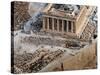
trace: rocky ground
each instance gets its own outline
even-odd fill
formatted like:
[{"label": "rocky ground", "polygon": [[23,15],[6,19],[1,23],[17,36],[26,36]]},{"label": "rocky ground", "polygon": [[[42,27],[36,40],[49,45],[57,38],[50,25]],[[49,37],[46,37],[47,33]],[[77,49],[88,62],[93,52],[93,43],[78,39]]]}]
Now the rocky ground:
[{"label": "rocky ground", "polygon": [[97,56],[95,56],[93,60],[89,61],[84,67],[84,69],[93,69],[97,68]]},{"label": "rocky ground", "polygon": [[[28,12],[28,7],[29,3],[27,2],[21,2],[15,1],[14,4],[14,10],[13,8],[14,12],[15,13],[10,13],[15,15],[13,15],[14,19],[14,28],[11,29],[13,30],[17,30],[21,29],[21,28],[25,22],[27,22],[30,17],[29,13]],[[13,20],[12,19],[12,21],[13,21]],[[13,26],[12,25],[12,27],[13,27]]]},{"label": "rocky ground", "polygon": [[14,58],[14,73],[23,73],[38,72],[39,71],[51,62],[61,56],[64,52],[65,51],[58,49],[60,50],[51,51],[53,50],[45,49],[39,49],[37,50],[33,53],[26,53],[26,52],[22,54],[18,54],[16,55],[15,53]]}]

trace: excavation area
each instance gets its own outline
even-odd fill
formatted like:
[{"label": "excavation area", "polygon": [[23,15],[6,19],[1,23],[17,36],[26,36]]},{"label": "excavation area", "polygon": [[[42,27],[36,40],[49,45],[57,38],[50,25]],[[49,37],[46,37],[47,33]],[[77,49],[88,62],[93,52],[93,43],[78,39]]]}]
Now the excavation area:
[{"label": "excavation area", "polygon": [[[77,40],[73,39],[74,40],[70,39],[69,40],[58,35],[56,35],[52,37],[51,34],[46,34],[46,35],[39,33],[26,34],[21,32],[22,31],[16,31],[14,35],[14,49],[14,73],[25,73],[38,72],[61,71],[75,69],[84,69],[92,67],[93,68],[96,68],[96,55],[95,50],[96,52],[96,46],[95,48],[96,43],[94,43],[92,48],[91,47],[92,43],[84,42],[78,42]],[[89,61],[94,61],[93,66],[91,64],[91,62]],[[77,64],[75,66],[71,66],[75,64],[76,62]],[[85,53],[87,53],[86,56],[87,57],[82,57],[85,56]],[[88,56],[89,54],[93,57]],[[91,49],[93,50],[92,52],[90,51]],[[72,62],[69,64],[67,63]],[[83,61],[84,63],[81,62]],[[87,51],[85,50],[89,50]],[[84,58],[84,60],[82,59]],[[95,62],[94,60],[95,58]],[[80,63],[80,67],[79,65]]]}]

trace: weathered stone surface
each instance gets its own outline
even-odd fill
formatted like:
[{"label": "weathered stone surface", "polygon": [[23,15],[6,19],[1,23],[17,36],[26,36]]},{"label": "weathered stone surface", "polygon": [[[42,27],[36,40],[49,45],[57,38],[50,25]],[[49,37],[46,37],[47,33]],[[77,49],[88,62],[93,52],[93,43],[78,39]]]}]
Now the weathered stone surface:
[{"label": "weathered stone surface", "polygon": [[13,8],[14,12],[13,14],[14,14],[13,18],[14,16],[14,30],[18,30],[21,29],[21,28],[24,24],[27,20],[28,22],[28,20],[30,17],[29,13],[28,12],[28,7],[29,3],[27,2],[16,2],[18,1],[14,2],[14,10]]},{"label": "weathered stone surface", "polygon": [[38,72],[39,71],[46,66],[51,62],[57,58],[64,53],[64,51],[59,49],[60,50],[52,51],[44,49],[40,50],[41,49],[37,50],[33,53],[30,53],[18,54],[14,56],[14,66],[17,66],[13,68],[15,68],[15,71],[13,72],[18,73],[22,73],[20,72],[24,73],[26,73],[29,72],[27,73],[34,72]]},{"label": "weathered stone surface", "polygon": [[85,40],[85,41],[90,40],[94,33],[96,29],[96,26],[89,23],[88,24],[84,30],[80,38],[80,39]]},{"label": "weathered stone surface", "polygon": [[97,67],[97,60],[96,56],[97,58],[96,53],[96,43],[98,42],[94,41],[93,43],[85,47],[80,49],[80,51],[73,56],[74,55],[68,55],[68,54],[64,56],[63,55],[60,59],[59,57],[60,60],[56,60],[56,61],[51,63],[43,69],[39,72],[48,72],[57,71],[61,71],[61,63],[63,63],[63,69],[64,71],[69,70],[74,70],[89,69],[96,69]]}]

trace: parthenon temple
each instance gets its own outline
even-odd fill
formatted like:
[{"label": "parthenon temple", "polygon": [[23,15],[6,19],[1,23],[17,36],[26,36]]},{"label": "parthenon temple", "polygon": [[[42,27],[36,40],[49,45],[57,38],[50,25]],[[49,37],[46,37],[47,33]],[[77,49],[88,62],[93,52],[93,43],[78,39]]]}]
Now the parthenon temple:
[{"label": "parthenon temple", "polygon": [[48,7],[49,9],[44,11],[43,18],[43,23],[42,30],[47,32],[51,32],[65,34],[71,34],[71,36],[75,35],[79,37],[81,36],[81,34],[87,25],[89,21],[89,17],[88,19],[89,15],[90,15],[94,12],[95,8],[94,6],[89,7],[89,6],[67,6],[67,8],[63,7],[63,9],[59,6],[58,8],[56,4],[54,7],[54,5],[50,7],[50,4]]},{"label": "parthenon temple", "polygon": [[74,34],[75,30],[75,25],[74,21],[70,21],[62,19],[58,19],[57,17],[44,17],[43,20],[43,24],[44,28],[43,26],[44,30],[50,30],[60,32],[73,32]]},{"label": "parthenon temple", "polygon": [[[11,32],[11,58],[11,72],[16,74],[23,73],[28,73],[35,72],[33,73],[42,72],[62,71],[71,70],[92,69],[96,69],[97,67],[97,36],[98,38],[97,29],[98,18],[97,15],[97,7],[95,6],[81,5],[61,4],[42,3],[30,2],[25,6],[27,2],[23,3],[24,2],[18,2],[18,1],[13,4],[12,5],[14,9],[14,15],[10,15],[13,17],[11,17],[14,23],[12,28],[13,30]],[[25,8],[23,12],[27,13],[23,15],[22,11],[23,8]],[[28,18],[22,19],[25,17],[22,15],[28,16]],[[17,15],[19,17],[16,19]],[[18,27],[20,26],[20,30]],[[22,6],[24,5],[25,7]],[[20,15],[17,14],[19,13]],[[15,25],[15,28],[13,28],[14,27]],[[16,6],[16,10],[15,8]],[[26,8],[27,6],[27,10]]]}]

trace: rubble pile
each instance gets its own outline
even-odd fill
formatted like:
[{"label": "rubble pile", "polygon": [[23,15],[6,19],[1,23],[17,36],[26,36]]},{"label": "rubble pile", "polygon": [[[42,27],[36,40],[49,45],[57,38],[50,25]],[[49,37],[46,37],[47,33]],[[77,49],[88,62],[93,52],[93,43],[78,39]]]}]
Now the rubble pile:
[{"label": "rubble pile", "polygon": [[40,50],[36,50],[32,55],[32,53],[28,53],[24,52],[26,53],[19,55],[21,54],[15,55],[14,60],[14,66],[16,66],[16,68],[14,70],[15,74],[16,73],[22,72],[20,73],[25,72],[23,73],[29,72],[27,73],[33,72],[37,72],[44,68],[46,66],[51,62],[62,55],[65,51],[59,49],[54,51],[45,49],[38,49]]},{"label": "rubble pile", "polygon": [[67,5],[59,4],[55,4],[51,7],[53,7],[51,11],[50,10],[50,14],[62,17],[70,18],[71,19],[75,19],[76,17],[77,16],[78,16],[79,11],[80,13],[80,8],[82,8],[78,5]]},{"label": "rubble pile", "polygon": [[59,4],[55,4],[54,3],[53,8],[63,10],[69,12],[71,12],[77,9],[77,10],[81,8],[80,7],[79,5],[69,5]]},{"label": "rubble pile", "polygon": [[27,2],[19,2],[15,1],[14,4],[14,13],[11,14],[14,14],[14,29],[12,30],[17,30],[21,29],[22,25],[30,18],[30,16],[28,12],[28,7],[29,3]]}]

